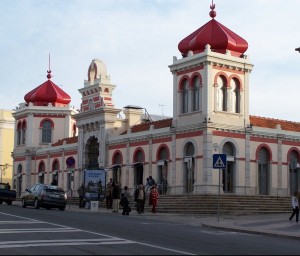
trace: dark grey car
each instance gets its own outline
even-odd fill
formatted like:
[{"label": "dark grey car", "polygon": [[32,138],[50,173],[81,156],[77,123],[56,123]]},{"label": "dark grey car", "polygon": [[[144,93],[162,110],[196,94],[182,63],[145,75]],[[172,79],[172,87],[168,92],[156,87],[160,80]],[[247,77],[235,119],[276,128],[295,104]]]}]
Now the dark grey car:
[{"label": "dark grey car", "polygon": [[57,208],[64,211],[67,203],[67,196],[65,192],[62,188],[59,188],[56,186],[44,184],[34,184],[30,189],[26,189],[25,192],[24,196],[22,198],[22,207],[32,206],[37,209],[40,207],[47,208],[45,209]]}]

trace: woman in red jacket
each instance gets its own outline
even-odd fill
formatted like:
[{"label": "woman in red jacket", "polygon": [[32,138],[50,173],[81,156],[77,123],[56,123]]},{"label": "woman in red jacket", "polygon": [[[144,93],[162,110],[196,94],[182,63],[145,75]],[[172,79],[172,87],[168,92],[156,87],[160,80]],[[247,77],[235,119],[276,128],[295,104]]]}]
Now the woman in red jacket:
[{"label": "woman in red jacket", "polygon": [[152,213],[156,213],[156,207],[158,202],[159,194],[157,190],[156,184],[155,186],[154,184],[152,188],[151,189],[150,194],[149,198],[150,196],[150,202],[152,205]]}]

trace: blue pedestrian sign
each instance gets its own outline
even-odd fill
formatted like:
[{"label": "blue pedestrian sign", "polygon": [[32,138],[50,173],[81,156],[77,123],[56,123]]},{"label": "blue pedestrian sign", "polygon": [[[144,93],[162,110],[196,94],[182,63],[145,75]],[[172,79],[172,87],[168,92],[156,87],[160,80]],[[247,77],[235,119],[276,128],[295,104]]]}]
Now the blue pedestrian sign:
[{"label": "blue pedestrian sign", "polygon": [[226,161],[226,154],[213,154],[213,168],[216,169],[225,169],[226,167],[227,162]]}]

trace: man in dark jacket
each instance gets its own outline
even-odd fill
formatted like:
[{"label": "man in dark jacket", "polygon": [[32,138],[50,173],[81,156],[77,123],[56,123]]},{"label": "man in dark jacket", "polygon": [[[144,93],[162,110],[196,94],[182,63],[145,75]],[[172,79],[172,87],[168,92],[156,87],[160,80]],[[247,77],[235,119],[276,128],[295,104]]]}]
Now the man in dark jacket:
[{"label": "man in dark jacket", "polygon": [[135,194],[135,199],[137,208],[137,212],[140,214],[144,212],[144,207],[146,196],[145,190],[143,184],[140,184],[136,190],[135,191],[134,196]]},{"label": "man in dark jacket", "polygon": [[85,192],[85,188],[83,182],[82,184],[78,189],[77,191],[79,196],[79,208],[84,208],[84,203],[83,203]]},{"label": "man in dark jacket", "polygon": [[112,191],[113,207],[113,212],[118,213],[119,211],[119,206],[121,194],[121,189],[119,184],[114,182],[112,184]]}]

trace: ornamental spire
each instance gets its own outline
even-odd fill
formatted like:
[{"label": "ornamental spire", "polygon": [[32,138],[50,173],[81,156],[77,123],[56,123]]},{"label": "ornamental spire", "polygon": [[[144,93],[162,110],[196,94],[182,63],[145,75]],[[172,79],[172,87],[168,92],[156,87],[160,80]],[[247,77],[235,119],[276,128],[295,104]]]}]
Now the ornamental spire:
[{"label": "ornamental spire", "polygon": [[47,74],[48,72],[47,77],[49,79],[51,79],[52,75],[51,76],[50,62],[50,52],[49,54],[49,70],[47,70]]},{"label": "ornamental spire", "polygon": [[213,0],[212,0],[212,4],[210,6],[211,11],[209,13],[210,16],[213,20],[216,16],[216,11],[214,11],[215,7],[215,4],[213,2]]}]

